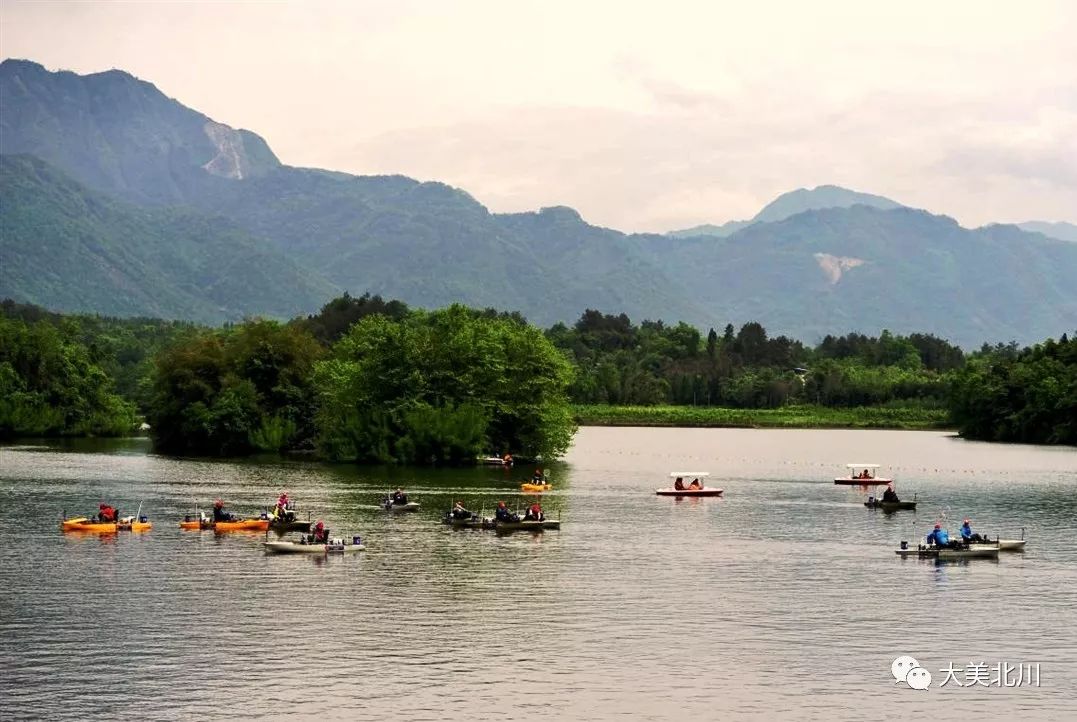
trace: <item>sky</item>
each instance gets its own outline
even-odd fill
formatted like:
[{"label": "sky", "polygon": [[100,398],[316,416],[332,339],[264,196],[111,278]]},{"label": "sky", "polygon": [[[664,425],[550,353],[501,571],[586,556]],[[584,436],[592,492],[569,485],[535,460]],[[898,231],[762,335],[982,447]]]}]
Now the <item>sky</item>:
[{"label": "sky", "polygon": [[1077,3],[1030,0],[797,2],[636,2],[492,0],[360,2],[166,2],[0,0],[0,56],[31,59],[50,68],[86,73],[118,68],[154,83],[166,94],[218,121],[262,134],[284,163],[366,174],[400,174],[459,186],[496,212],[521,211],[554,205],[571,205],[592,223],[629,231],[662,231],[750,217],[781,192],[824,184],[839,184],[954,217],[965,226],[1036,219],[1077,221]]}]

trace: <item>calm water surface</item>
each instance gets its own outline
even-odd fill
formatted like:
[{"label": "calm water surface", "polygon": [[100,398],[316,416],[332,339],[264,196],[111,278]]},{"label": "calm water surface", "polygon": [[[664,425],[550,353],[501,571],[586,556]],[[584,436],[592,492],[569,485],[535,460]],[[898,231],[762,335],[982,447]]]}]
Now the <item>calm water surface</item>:
[{"label": "calm water surface", "polygon": [[[556,491],[545,496],[546,510],[564,521],[562,531],[508,536],[443,528],[438,519],[454,498],[490,512],[498,499],[523,503],[516,490],[531,468],[444,470],[353,468],[298,462],[215,462],[154,456],[144,441],[0,447],[0,718],[150,718],[315,716],[358,719],[530,718],[537,714],[568,718],[707,719],[733,717],[832,719],[935,717],[974,719],[1074,718],[1077,713],[1077,451],[1066,449],[968,443],[943,434],[917,432],[584,428],[565,462],[550,467]],[[265,556],[258,535],[179,531],[180,516],[221,496],[241,514],[268,505],[282,489],[339,535],[362,534],[369,551],[346,559]],[[899,559],[892,551],[901,539],[914,540],[943,518],[954,532],[966,515],[981,532],[1029,538],[1027,553],[953,564]],[[844,461],[878,461],[896,478],[902,498],[919,497],[920,509],[889,516],[864,509],[860,492],[832,485]],[[1039,663],[1041,687],[938,687],[941,668],[981,662]],[[155,527],[147,534],[97,537],[59,533],[60,514],[86,514],[105,500],[132,514],[140,503]],[[652,494],[676,470],[710,470],[727,497],[679,501]],[[928,692],[893,683],[889,664],[899,653],[915,656],[936,678]],[[403,485],[424,507],[417,515],[389,516],[371,507],[389,485]]]}]

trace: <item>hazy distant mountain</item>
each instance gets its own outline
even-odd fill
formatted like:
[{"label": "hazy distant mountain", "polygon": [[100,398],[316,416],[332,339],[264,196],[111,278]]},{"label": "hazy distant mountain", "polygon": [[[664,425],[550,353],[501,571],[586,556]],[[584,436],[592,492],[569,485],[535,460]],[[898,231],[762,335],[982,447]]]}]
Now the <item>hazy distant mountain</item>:
[{"label": "hazy distant mountain", "polygon": [[998,340],[1033,341],[1072,330],[1077,322],[1077,246],[1006,225],[966,230],[950,219],[903,207],[888,199],[829,186],[783,194],[738,229],[726,223],[727,237],[628,235],[588,224],[571,208],[556,207],[530,213],[493,214],[462,190],[398,176],[363,176],[282,166],[258,136],[217,124],[161,94],[151,85],[118,71],[85,76],[49,72],[34,63],[8,61],[0,65],[0,151],[38,154],[57,168],[27,157],[5,159],[0,222],[0,293],[53,308],[211,319],[254,313],[278,316],[313,310],[336,291],[375,292],[426,307],[459,302],[522,312],[537,324],[576,320],[585,308],[707,327],[758,320],[771,330],[812,341],[824,333],[930,331],[968,346]]},{"label": "hazy distant mountain", "polygon": [[287,317],[316,308],[339,289],[299,267],[278,253],[269,251],[231,222],[180,210],[136,207],[89,190],[33,156],[0,156],[0,295],[62,311],[87,311],[119,316],[146,315],[217,323],[258,314]]},{"label": "hazy distant mountain", "polygon": [[669,232],[668,236],[677,237],[706,236],[711,237],[727,237],[740,230],[755,223],[780,221],[805,211],[832,208],[847,208],[856,205],[862,205],[883,209],[902,208],[901,204],[881,196],[855,191],[832,185],[823,185],[812,189],[799,189],[782,194],[762,208],[752,219],[745,221],[730,221],[719,226],[708,224],[682,230]]},{"label": "hazy distant mountain", "polygon": [[118,70],[82,76],[69,72],[50,72],[35,62],[8,59],[0,63],[0,147],[4,154],[31,154],[54,165],[85,185],[137,202],[172,203],[184,200],[194,187],[203,187],[210,178],[239,179],[259,176],[278,166],[279,162],[262,138],[248,131],[229,128],[164,96],[155,86]]},{"label": "hazy distant mountain", "polygon": [[1077,242],[1077,225],[1066,222],[1052,222],[1031,221],[1015,224],[1024,231],[1041,233],[1046,236],[1066,241]]}]

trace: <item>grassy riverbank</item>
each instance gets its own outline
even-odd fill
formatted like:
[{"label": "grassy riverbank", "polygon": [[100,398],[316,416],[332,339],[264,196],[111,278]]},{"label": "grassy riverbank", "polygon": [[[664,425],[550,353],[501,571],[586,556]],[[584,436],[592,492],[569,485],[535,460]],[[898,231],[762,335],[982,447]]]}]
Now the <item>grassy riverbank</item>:
[{"label": "grassy riverbank", "polygon": [[580,425],[605,426],[735,427],[757,428],[861,428],[922,430],[950,428],[947,410],[914,406],[837,408],[808,405],[790,406],[773,409],[740,409],[719,407],[575,405],[573,410]]}]

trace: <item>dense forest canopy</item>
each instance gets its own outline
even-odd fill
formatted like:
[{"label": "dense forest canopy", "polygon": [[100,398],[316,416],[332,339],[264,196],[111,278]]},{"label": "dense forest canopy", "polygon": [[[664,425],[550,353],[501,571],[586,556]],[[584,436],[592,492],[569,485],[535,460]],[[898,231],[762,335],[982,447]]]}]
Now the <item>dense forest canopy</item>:
[{"label": "dense forest canopy", "polygon": [[574,427],[570,404],[715,406],[737,409],[780,409],[796,404],[848,409],[867,407],[949,409],[952,423],[971,439],[1077,444],[1077,343],[1067,335],[1024,350],[1014,343],[983,346],[973,354],[931,334],[826,336],[814,348],[784,336],[771,337],[758,322],[701,331],[684,323],[673,325],[587,310],[574,325],[559,324],[541,332],[518,314],[454,306],[429,313],[370,294],[335,298],[315,314],[286,323],[252,320],[216,329],[170,321],[61,315],[8,301],[2,303],[3,335],[0,349],[1,433],[8,435],[124,434],[137,423],[136,410],[150,423],[159,449],[198,454],[238,454],[261,450],[310,450],[332,459],[460,462],[484,451],[555,455],[566,449]]}]

